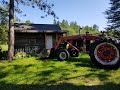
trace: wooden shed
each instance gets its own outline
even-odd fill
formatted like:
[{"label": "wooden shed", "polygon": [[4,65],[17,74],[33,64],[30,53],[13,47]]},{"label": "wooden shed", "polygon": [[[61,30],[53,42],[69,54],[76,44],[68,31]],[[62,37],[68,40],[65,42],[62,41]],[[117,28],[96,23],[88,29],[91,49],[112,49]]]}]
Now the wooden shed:
[{"label": "wooden shed", "polygon": [[60,26],[59,25],[49,24],[27,24],[19,23],[15,23],[15,47],[14,47],[16,52],[21,52],[19,51],[28,52],[37,52],[35,53],[39,52],[45,48],[48,49],[54,48],[53,47],[61,36],[63,36],[63,34],[67,34],[68,31],[64,30],[61,30]]}]

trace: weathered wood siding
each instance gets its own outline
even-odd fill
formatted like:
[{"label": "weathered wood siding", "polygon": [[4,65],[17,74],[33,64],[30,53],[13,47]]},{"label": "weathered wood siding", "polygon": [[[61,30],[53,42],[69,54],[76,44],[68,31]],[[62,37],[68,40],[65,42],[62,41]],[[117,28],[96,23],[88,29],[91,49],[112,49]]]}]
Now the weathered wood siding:
[{"label": "weathered wood siding", "polygon": [[[15,47],[15,52],[22,52],[20,51],[25,52],[29,52],[27,53],[33,52],[38,53],[45,48],[46,48],[45,40],[47,40],[45,38],[45,33],[17,33],[16,31],[15,36],[15,45],[14,49]],[[59,33],[54,33],[50,34],[46,34],[47,35],[51,35],[53,40],[53,46],[55,46],[58,40],[63,34]]]},{"label": "weathered wood siding", "polygon": [[15,51],[18,52],[22,51],[25,52],[40,52],[44,47],[45,49],[45,34],[43,33],[15,33]]}]

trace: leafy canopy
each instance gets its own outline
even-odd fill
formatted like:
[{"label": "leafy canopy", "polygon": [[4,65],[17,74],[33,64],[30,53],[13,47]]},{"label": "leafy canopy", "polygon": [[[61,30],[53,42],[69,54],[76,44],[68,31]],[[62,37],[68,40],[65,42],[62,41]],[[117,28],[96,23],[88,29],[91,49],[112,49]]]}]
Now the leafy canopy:
[{"label": "leafy canopy", "polygon": [[[69,35],[76,35],[76,34],[79,34],[79,30],[81,29],[81,32],[80,32],[81,34],[85,34],[86,32],[90,32],[91,34],[98,34],[99,33],[99,27],[95,24],[94,25],[90,27],[90,26],[87,25],[87,26],[80,26],[80,25],[78,25],[78,23],[76,21],[68,22],[68,21],[63,19],[61,22],[60,21],[54,21],[54,24],[58,24],[61,27],[61,29],[63,29],[63,30],[68,30],[69,31]],[[82,29],[81,28],[82,28]]]},{"label": "leafy canopy", "polygon": [[[54,4],[51,4],[47,1],[49,0],[13,0],[15,1],[14,6],[14,11],[19,14],[23,13],[23,12],[19,6],[20,5],[24,5],[22,6],[28,7],[37,8],[45,13],[44,17],[42,14],[41,17],[42,18],[44,18],[48,16],[49,14],[49,16],[53,16],[54,19],[58,19],[58,18],[55,13],[52,9],[54,6]],[[1,1],[0,2],[0,11],[9,13],[9,2],[8,1],[10,0],[3,0]],[[4,6],[8,6],[7,10],[6,8],[5,10]],[[27,14],[23,15],[23,16],[27,16],[25,15]],[[18,18],[17,15],[16,18]]]}]

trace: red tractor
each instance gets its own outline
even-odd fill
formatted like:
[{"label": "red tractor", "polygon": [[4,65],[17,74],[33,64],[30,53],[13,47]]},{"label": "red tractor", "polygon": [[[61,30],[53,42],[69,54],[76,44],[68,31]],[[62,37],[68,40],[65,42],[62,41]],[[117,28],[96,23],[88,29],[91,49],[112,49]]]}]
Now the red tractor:
[{"label": "red tractor", "polygon": [[61,37],[58,41],[56,45],[50,50],[50,55],[48,56],[53,57],[57,57],[59,61],[60,60],[63,60],[61,61],[68,59],[70,57],[77,57],[79,56],[79,52],[85,52],[89,54],[91,59],[95,66],[96,65],[97,67],[108,68],[118,68],[120,65],[120,40],[115,38],[112,38],[104,36],[104,34],[103,34],[96,36],[91,35],[88,33],[84,34],[86,35],[81,35],[71,36]]}]

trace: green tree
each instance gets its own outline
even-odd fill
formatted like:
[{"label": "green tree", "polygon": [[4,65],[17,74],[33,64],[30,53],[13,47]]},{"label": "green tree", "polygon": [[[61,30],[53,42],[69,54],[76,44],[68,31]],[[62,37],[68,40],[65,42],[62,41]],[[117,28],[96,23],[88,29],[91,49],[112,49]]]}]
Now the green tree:
[{"label": "green tree", "polygon": [[8,18],[8,13],[6,12],[8,9],[8,7],[5,3],[4,8],[0,6],[0,44],[6,44],[7,42],[8,34],[7,29],[8,31],[8,25],[7,27],[8,23],[8,19],[7,16]]},{"label": "green tree", "polygon": [[66,28],[68,27],[68,21],[63,19],[61,23],[61,27]]},{"label": "green tree", "polygon": [[42,18],[46,17],[47,15],[51,15],[55,18],[58,18],[55,13],[52,9],[52,7],[55,5],[51,4],[53,5],[48,4],[47,0],[9,0],[9,3],[8,0],[2,0],[2,5],[7,4],[10,6],[9,9],[9,33],[8,37],[9,35],[8,40],[9,38],[8,42],[9,40],[8,45],[8,60],[12,61],[11,60],[13,59],[14,53],[14,10],[18,13],[22,13],[22,12],[18,6],[20,5],[18,4],[21,4],[25,6],[30,6],[34,8],[37,7],[41,10],[47,13],[46,14],[45,16],[42,16]]},{"label": "green tree", "polygon": [[[8,13],[7,13],[7,10],[8,10],[8,5],[5,4],[5,5],[3,5],[3,7],[0,5],[0,25],[7,25],[8,24]],[[4,8],[3,8],[4,7]]]},{"label": "green tree", "polygon": [[8,33],[7,30],[8,32],[8,27],[5,25],[0,25],[0,44],[6,44],[8,39]]},{"label": "green tree", "polygon": [[105,11],[107,12],[104,13],[108,16],[106,17],[108,20],[108,27],[105,29],[109,30],[112,30],[118,33],[115,33],[119,35],[120,35],[120,31],[119,33],[120,29],[120,0],[110,0],[110,5],[111,5],[109,9]]},{"label": "green tree", "polygon": [[89,26],[88,25],[84,27],[85,32],[89,32],[90,30]]},{"label": "green tree", "polygon": [[79,29],[81,34],[85,34],[86,32],[90,32],[92,34],[98,34],[99,32],[99,25],[98,27],[95,23],[93,26],[87,26],[89,25],[85,26],[82,26],[82,30],[81,27],[81,26],[76,23],[78,22],[75,21],[69,22],[66,20],[62,20],[62,22],[58,21],[55,21],[52,23],[57,24],[62,28],[60,29],[67,30],[69,31],[69,35],[78,35],[79,33]]},{"label": "green tree", "polygon": [[95,23],[93,26],[87,26],[89,25],[82,27],[81,33],[84,34],[87,32],[89,32],[91,34],[99,34],[99,25],[98,27]]},{"label": "green tree", "polygon": [[93,28],[94,31],[99,31],[99,25],[98,27],[95,23],[92,28]]},{"label": "green tree", "polygon": [[29,24],[32,22],[30,20],[25,20],[27,21],[24,23]]},{"label": "green tree", "polygon": [[80,28],[80,24],[79,26],[76,21],[72,21],[71,23],[70,21],[70,27],[75,30],[76,33],[78,33]]}]

